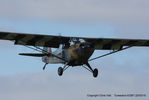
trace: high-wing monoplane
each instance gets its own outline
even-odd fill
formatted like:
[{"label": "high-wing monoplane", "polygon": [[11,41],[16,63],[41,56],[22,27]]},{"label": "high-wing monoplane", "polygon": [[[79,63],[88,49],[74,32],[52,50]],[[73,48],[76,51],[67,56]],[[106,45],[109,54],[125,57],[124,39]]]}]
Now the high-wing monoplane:
[{"label": "high-wing monoplane", "polygon": [[[49,35],[29,34],[23,33],[9,32],[0,32],[0,39],[3,40],[9,40],[13,42],[14,42],[15,45],[22,45],[31,49],[38,51],[40,53],[21,53],[18,55],[29,56],[38,57],[42,57],[42,60],[45,64],[43,68],[43,70],[45,69],[47,64],[56,64],[61,63],[59,64],[64,64],[64,66],[58,68],[58,75],[61,76],[66,69],[71,66],[73,67],[78,66],[80,66],[86,69],[92,73],[94,77],[97,77],[98,75],[98,69],[96,68],[94,69],[90,66],[89,61],[92,61],[99,58],[118,52],[129,48],[133,46],[149,46],[149,40],[139,39],[125,39],[105,38],[94,38],[80,37],[76,37],[56,36]],[[93,54],[95,50],[112,50],[112,52],[106,54],[90,59],[91,55]],[[52,48],[58,48],[54,51],[52,51],[51,47]]]}]

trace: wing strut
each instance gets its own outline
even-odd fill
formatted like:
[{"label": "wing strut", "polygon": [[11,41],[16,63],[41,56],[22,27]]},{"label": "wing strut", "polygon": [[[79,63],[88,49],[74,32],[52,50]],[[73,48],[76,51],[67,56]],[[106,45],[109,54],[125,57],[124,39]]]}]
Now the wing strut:
[{"label": "wing strut", "polygon": [[123,48],[119,50],[114,51],[103,55],[93,58],[87,61],[90,61],[104,57],[115,53],[121,51],[125,50],[133,46],[129,46],[124,48]]}]

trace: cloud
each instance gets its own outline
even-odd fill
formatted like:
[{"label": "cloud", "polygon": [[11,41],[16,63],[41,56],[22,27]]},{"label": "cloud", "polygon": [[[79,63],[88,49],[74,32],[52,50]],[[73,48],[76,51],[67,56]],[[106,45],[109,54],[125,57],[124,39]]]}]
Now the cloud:
[{"label": "cloud", "polygon": [[[85,70],[80,67],[76,68],[71,68],[66,71],[62,77],[59,77],[56,72],[57,71],[51,70],[53,71],[47,70],[44,72],[24,73],[15,75],[5,76],[0,76],[0,99],[10,100],[27,100],[25,99],[32,100],[40,100],[42,99],[47,100],[51,99],[55,100],[64,99],[69,99],[73,100],[80,99],[93,99],[89,97],[87,97],[87,94],[118,94],[122,93],[125,94],[129,94],[133,93],[135,94],[140,93],[148,95],[149,91],[148,91],[147,87],[149,83],[148,77],[149,73],[141,73],[141,71],[136,74],[136,73],[131,70],[129,70],[125,71],[126,67],[124,65],[122,66],[118,66],[121,68],[117,69],[114,69],[114,67],[110,68],[110,66],[108,71],[107,69],[109,68],[104,67],[100,68],[99,73],[100,71],[99,77],[96,79],[93,78],[91,73]],[[141,98],[133,98],[132,99],[131,97],[126,99],[130,100],[138,100]],[[108,63],[112,62],[109,58],[104,62]],[[149,98],[147,97],[143,97],[142,100],[146,100]],[[111,98],[109,99],[115,100],[115,99],[119,100],[119,98]],[[101,97],[98,97],[94,99],[101,99]],[[108,99],[103,97],[102,99],[104,100]],[[113,62],[113,66],[117,63]],[[121,98],[122,100],[126,98]],[[96,63],[95,66],[97,66]]]},{"label": "cloud", "polygon": [[[64,1],[56,0],[4,0],[0,0],[0,18],[1,20],[5,19],[16,20],[18,21],[10,22],[14,25],[18,25],[17,27],[21,26],[24,27],[28,27],[18,22],[21,22],[25,20],[28,24],[32,24],[35,28],[37,26],[33,24],[34,23],[41,27],[40,25],[42,21],[46,20],[46,22],[50,23],[54,22],[63,23],[71,22],[72,25],[72,23],[83,24],[82,26],[84,26],[88,24],[88,27],[83,27],[85,28],[81,30],[86,30],[86,28],[95,26],[99,27],[98,32],[101,33],[100,31],[100,27],[102,28],[107,26],[111,26],[113,29],[113,31],[108,33],[106,30],[107,34],[122,38],[144,38],[148,39],[149,37],[148,35],[149,31],[148,29],[149,25],[149,15],[148,11],[149,7],[149,1],[147,0],[94,0],[62,0]],[[57,32],[60,33],[62,29],[58,29],[56,30],[61,30]],[[40,29],[38,28],[37,27],[34,31]],[[61,24],[60,27],[63,27],[63,24]],[[31,22],[34,20],[36,20],[32,23]],[[75,28],[77,27],[73,26],[71,26]],[[69,23],[68,26],[70,26]],[[103,27],[100,26],[103,25]],[[104,34],[106,34],[105,31]],[[91,32],[92,33],[95,31]]]},{"label": "cloud", "polygon": [[111,0],[84,0],[62,0],[64,1],[56,0],[12,0],[14,1],[9,0],[1,1],[3,0],[0,1],[0,15],[1,17],[18,18],[39,18],[53,20],[60,20],[65,21],[63,20],[69,21],[67,20],[74,21],[87,21],[91,22],[94,21],[109,22],[113,23],[117,22],[117,23],[121,22],[125,23],[126,22],[141,22],[139,23],[145,22],[149,22],[148,16],[149,17],[148,11],[149,7],[149,5],[148,7],[149,1],[147,0]]}]

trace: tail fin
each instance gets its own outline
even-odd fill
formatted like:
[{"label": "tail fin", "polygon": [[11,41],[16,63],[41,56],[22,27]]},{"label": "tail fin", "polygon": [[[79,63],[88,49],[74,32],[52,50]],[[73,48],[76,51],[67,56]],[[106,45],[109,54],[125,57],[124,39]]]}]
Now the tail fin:
[{"label": "tail fin", "polygon": [[[43,54],[52,53],[52,51],[50,47],[44,47],[42,52]],[[42,59],[42,61],[48,64],[49,62],[49,57],[47,56],[43,56]]]},{"label": "tail fin", "polygon": [[[42,61],[48,64],[50,64],[48,63],[52,64],[65,63],[63,60],[59,59],[56,57],[52,55],[47,55],[42,57]],[[52,51],[50,47],[44,47],[42,53],[44,54],[51,53],[61,58],[62,58],[62,54],[61,56],[57,51],[57,50],[53,52]]]},{"label": "tail fin", "polygon": [[44,47],[42,52],[43,54],[48,53],[52,53],[52,51],[50,47]]}]

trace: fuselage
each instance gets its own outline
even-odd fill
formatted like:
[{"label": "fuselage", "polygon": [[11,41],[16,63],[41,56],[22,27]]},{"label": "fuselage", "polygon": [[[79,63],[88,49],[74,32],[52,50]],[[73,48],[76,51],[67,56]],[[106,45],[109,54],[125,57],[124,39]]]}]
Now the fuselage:
[{"label": "fuselage", "polygon": [[77,43],[73,45],[71,45],[68,49],[64,50],[65,60],[66,58],[69,62],[68,65],[71,66],[77,66],[82,65],[88,62],[89,57],[90,58],[94,51],[94,49],[90,43],[85,42],[83,43]]},{"label": "fuselage", "polygon": [[64,64],[67,63],[67,65],[75,67],[73,66],[79,66],[87,63],[89,58],[90,58],[93,53],[95,49],[94,48],[90,43],[86,42],[76,42],[78,43],[74,43],[71,45],[67,46],[65,45],[64,47],[64,45],[56,50],[55,52],[52,52],[50,48],[44,49],[48,52],[52,53],[57,56],[61,58],[66,60],[68,62],[66,62],[63,60],[57,58],[51,55],[50,56],[46,56],[42,57],[42,61],[46,63],[56,64],[60,63]]}]

